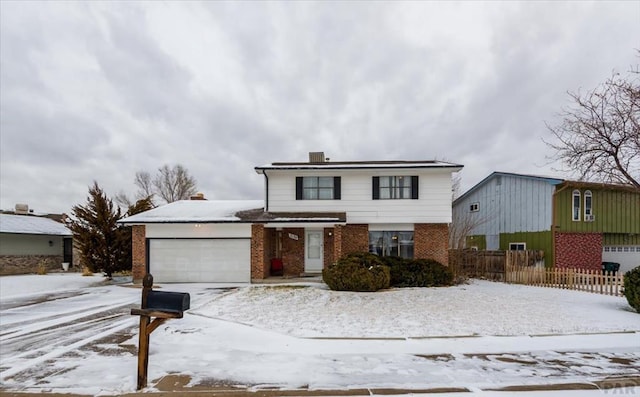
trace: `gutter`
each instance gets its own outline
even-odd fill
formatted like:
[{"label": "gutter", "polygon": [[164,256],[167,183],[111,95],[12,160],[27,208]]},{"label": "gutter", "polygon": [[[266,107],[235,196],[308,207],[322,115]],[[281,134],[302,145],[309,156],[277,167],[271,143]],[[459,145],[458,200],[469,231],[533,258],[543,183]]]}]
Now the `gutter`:
[{"label": "gutter", "polygon": [[265,168],[264,170],[263,168],[262,172],[265,177],[265,205],[264,212],[268,212],[269,210],[269,179]]}]

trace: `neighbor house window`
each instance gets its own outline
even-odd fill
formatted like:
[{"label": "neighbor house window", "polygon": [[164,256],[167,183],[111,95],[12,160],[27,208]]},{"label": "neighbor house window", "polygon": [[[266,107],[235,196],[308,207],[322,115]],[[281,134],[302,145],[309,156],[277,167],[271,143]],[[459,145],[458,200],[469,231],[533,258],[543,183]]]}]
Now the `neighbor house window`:
[{"label": "neighbor house window", "polygon": [[374,200],[381,199],[418,199],[418,176],[374,176],[372,180],[373,183],[372,196]]},{"label": "neighbor house window", "polygon": [[479,210],[479,203],[475,202],[477,203],[472,203],[470,206],[470,212],[478,212]]},{"label": "neighbor house window", "polygon": [[339,200],[341,197],[341,177],[320,177],[310,176],[308,177],[296,177],[296,200]]},{"label": "neighbor house window", "polygon": [[575,221],[580,221],[580,216],[581,208],[580,210],[581,202],[581,194],[579,190],[574,190],[572,196],[572,204],[573,208],[572,215],[572,220]]},{"label": "neighbor house window", "polygon": [[412,259],[414,254],[414,231],[373,231],[369,233],[369,251],[380,256],[392,256]]},{"label": "neighbor house window", "polygon": [[510,243],[509,246],[509,250],[514,251],[522,251],[526,250],[526,243]]},{"label": "neighbor house window", "polygon": [[584,220],[587,221],[592,221],[593,219],[592,206],[592,193],[590,190],[586,190],[584,194]]}]

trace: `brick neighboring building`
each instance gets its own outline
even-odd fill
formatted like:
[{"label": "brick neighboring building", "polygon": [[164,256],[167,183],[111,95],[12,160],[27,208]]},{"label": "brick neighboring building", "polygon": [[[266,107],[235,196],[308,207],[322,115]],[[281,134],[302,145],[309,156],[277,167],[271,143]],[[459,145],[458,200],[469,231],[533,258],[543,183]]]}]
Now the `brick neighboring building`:
[{"label": "brick neighboring building", "polygon": [[436,161],[330,161],[320,152],[309,154],[309,162],[274,163],[254,168],[257,173],[264,176],[264,201],[206,201],[201,194],[192,200],[173,203],[124,219],[121,223],[133,225],[133,279],[139,282],[146,272],[151,272],[158,282],[246,282],[272,276],[272,263],[282,263],[282,276],[289,277],[319,273],[343,255],[354,252],[371,252],[381,255],[434,259],[448,265],[449,224],[451,220],[451,174],[462,169],[461,165]]}]

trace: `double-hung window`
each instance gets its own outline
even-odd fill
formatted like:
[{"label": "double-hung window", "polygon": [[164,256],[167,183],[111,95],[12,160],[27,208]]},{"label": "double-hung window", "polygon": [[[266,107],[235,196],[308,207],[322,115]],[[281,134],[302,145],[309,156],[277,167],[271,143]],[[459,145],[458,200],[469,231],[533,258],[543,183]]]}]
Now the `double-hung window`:
[{"label": "double-hung window", "polygon": [[592,221],[593,219],[592,202],[592,193],[589,189],[584,192],[584,220],[587,221]]},{"label": "double-hung window", "polygon": [[418,199],[418,176],[374,176],[372,180],[372,196],[374,200],[383,199]]},{"label": "double-hung window", "polygon": [[341,177],[335,177],[304,176],[306,177],[296,177],[296,200],[337,200],[341,199]]},{"label": "double-hung window", "polygon": [[580,221],[581,205],[581,194],[579,190],[574,190],[572,194],[572,220],[575,221]]}]

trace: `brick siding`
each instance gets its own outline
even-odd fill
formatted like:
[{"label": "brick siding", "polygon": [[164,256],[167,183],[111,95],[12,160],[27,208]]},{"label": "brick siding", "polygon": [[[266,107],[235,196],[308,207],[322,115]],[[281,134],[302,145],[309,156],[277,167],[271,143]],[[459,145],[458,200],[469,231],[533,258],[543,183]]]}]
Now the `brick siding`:
[{"label": "brick siding", "polygon": [[[283,270],[283,275],[297,277],[304,272],[304,252],[305,232],[303,228],[284,228],[282,232],[282,248]],[[290,233],[293,236],[297,236],[297,239],[289,237]]]},{"label": "brick siding", "polygon": [[349,224],[342,227],[340,257],[351,253],[364,252],[368,252],[369,248],[369,239],[368,224]]},{"label": "brick siding", "polygon": [[265,229],[263,224],[251,224],[251,251],[250,255],[251,267],[251,279],[262,279],[266,277],[268,273],[266,273],[265,252]]},{"label": "brick siding", "polygon": [[448,265],[448,255],[449,233],[448,224],[414,224],[414,258],[419,259],[433,259],[444,265]]},{"label": "brick siding", "polygon": [[603,241],[602,234],[596,233],[555,233],[555,266],[559,268],[575,268],[591,270],[601,270],[602,254],[602,243]]},{"label": "brick siding", "polygon": [[62,270],[63,255],[0,255],[0,275],[26,274],[37,273],[39,265],[42,263],[46,266],[47,272],[57,272]]},{"label": "brick siding", "polygon": [[334,228],[324,228],[324,248],[323,269],[334,263],[336,259],[334,256]]},{"label": "brick siding", "polygon": [[146,227],[143,225],[134,225],[132,228],[132,275],[134,283],[142,283],[142,280],[146,273]]}]

